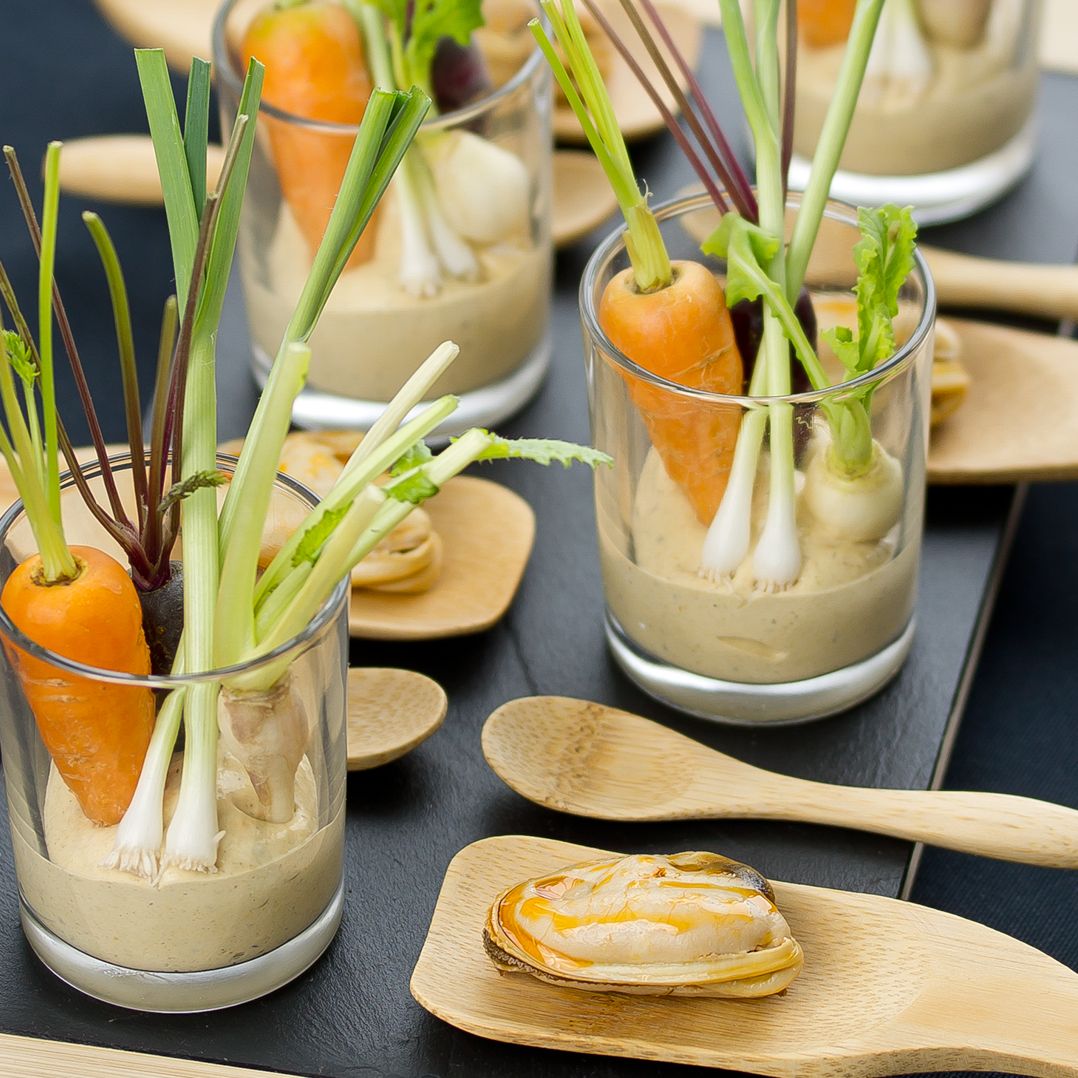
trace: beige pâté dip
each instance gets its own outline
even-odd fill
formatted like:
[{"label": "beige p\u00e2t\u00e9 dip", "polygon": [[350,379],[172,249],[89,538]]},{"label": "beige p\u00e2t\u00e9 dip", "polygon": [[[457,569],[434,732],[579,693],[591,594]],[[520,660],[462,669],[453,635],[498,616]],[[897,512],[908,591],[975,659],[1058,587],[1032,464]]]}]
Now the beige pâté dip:
[{"label": "beige p\u00e2t\u00e9 dip", "polygon": [[[1038,76],[1036,63],[1014,63],[1014,40],[999,43],[986,34],[978,43],[962,46],[928,38],[924,43],[933,67],[927,83],[914,93],[899,80],[874,86],[870,79],[863,86],[841,160],[841,168],[868,175],[920,175],[960,167],[988,156],[1015,138],[1033,113]],[[798,52],[794,147],[801,156],[811,160],[833,95],[846,42],[819,49],[803,43]],[[944,6],[953,0],[930,0]]]},{"label": "beige p\u00e2t\u00e9 dip", "polygon": [[[651,449],[643,467],[633,508],[630,537],[619,537],[617,529],[599,512],[600,558],[608,606],[626,633],[643,648],[674,666],[712,678],[745,683],[782,683],[824,674],[872,656],[900,636],[912,614],[916,589],[918,544],[910,543],[896,555],[891,542],[853,543],[823,535],[807,513],[798,515],[804,565],[799,581],[781,593],[754,591],[750,557],[729,581],[711,582],[697,573],[706,531],[678,486],[668,477],[656,450]],[[753,504],[754,539],[760,530],[767,498],[767,461],[762,461]]]},{"label": "beige p\u00e2t\u00e9 dip", "polygon": [[[393,190],[388,192],[379,215],[375,254],[371,260],[345,272],[336,285],[311,339],[312,353],[308,380],[311,388],[358,399],[388,401],[427,356],[443,341],[452,340],[460,347],[460,356],[431,392],[433,396],[450,392],[463,393],[507,378],[539,347],[546,331],[551,269],[548,250],[513,240],[475,250],[482,276],[476,281],[445,279],[437,296],[415,298],[399,284],[401,230]],[[251,333],[259,349],[272,360],[309,270],[311,254],[287,205],[283,203],[266,266],[241,251]]]},{"label": "beige p\u00e2t\u00e9 dip", "polygon": [[[258,801],[241,766],[223,754],[218,769],[218,809],[221,838],[216,873],[202,873],[169,868],[154,882],[100,865],[113,846],[115,827],[97,827],[88,820],[53,767],[49,776],[43,811],[48,858],[41,855],[16,826],[11,835],[22,896],[43,925],[70,944],[99,959],[125,967],[163,972],[186,972],[230,966],[273,950],[308,927],[328,905],[341,879],[343,805],[325,826],[320,826],[317,787],[310,763],[305,757],[296,776],[296,812],[288,823],[268,823],[249,814]],[[165,817],[166,826],[177,800],[181,754],[173,759],[166,788]]]}]

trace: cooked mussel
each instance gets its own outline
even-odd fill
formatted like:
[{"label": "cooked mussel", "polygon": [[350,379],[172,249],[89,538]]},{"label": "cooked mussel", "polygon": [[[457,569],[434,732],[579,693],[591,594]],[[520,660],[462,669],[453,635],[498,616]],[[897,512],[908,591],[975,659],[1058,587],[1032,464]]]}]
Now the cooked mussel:
[{"label": "cooked mussel", "polygon": [[579,864],[511,887],[499,895],[490,908],[483,940],[488,954],[500,971],[524,973],[565,988],[635,994],[759,997],[784,991],[802,969],[803,953],[775,904],[774,892],[766,879],[753,868],[712,853],[687,852],[669,855],[634,855]]}]

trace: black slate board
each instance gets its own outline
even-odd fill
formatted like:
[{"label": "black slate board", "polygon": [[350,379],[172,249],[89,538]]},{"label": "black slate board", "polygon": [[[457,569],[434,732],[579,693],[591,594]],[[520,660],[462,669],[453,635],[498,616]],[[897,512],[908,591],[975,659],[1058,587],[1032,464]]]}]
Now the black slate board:
[{"label": "black slate board", "polygon": [[[491,471],[526,496],[540,513],[540,536],[521,594],[507,619],[487,635],[433,646],[355,645],[356,663],[409,665],[438,677],[450,693],[451,711],[443,729],[411,756],[377,771],[353,776],[349,785],[348,906],[340,937],[310,975],[266,1000],[218,1015],[174,1019],[134,1014],[94,1003],[64,987],[36,963],[18,932],[8,847],[4,841],[0,913],[0,1027],[15,1032],[324,1075],[628,1075],[694,1073],[684,1070],[491,1045],[438,1023],[412,1003],[406,988],[445,866],[457,848],[488,833],[527,832],[617,848],[666,849],[709,846],[748,860],[776,877],[896,895],[908,879],[910,845],[858,834],[782,824],[723,823],[620,827],[565,818],[536,809],[503,788],[481,761],[477,734],[488,711],[510,697],[538,691],[585,695],[649,714],[756,763],[839,782],[925,787],[938,773],[992,591],[1015,492],[1008,489],[934,491],[930,499],[917,642],[903,675],[884,694],[855,712],[809,727],[777,731],[731,731],[672,716],[636,693],[614,670],[602,644],[590,486],[586,475],[517,468]],[[558,261],[555,371],[539,399],[505,430],[578,438],[587,430],[574,288],[589,248],[585,241]],[[975,250],[1015,257],[1069,257],[1072,229],[1062,251],[1045,250],[1045,238],[1060,240],[1042,211],[1038,248],[1017,221],[1044,205],[1043,169],[1000,209],[938,237]],[[233,433],[249,405],[240,327],[233,321],[221,344],[222,376],[230,389],[222,432]],[[643,146],[639,155],[654,189],[669,193],[686,179],[665,139]],[[1046,114],[1061,126],[1074,94],[1066,80],[1047,79]],[[723,64],[707,64],[707,78],[725,101],[729,87]],[[1073,145],[1053,148],[1055,166],[1073,164]],[[114,434],[120,423],[119,411],[105,420]],[[117,83],[133,94],[133,79]]]}]

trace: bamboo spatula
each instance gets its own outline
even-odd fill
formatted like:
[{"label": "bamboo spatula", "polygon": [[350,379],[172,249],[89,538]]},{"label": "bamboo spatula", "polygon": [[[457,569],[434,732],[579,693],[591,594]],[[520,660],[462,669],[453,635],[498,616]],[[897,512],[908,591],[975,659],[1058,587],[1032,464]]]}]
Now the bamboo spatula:
[{"label": "bamboo spatula", "polygon": [[503,835],[466,846],[450,863],[427,938],[411,980],[411,993],[428,1011],[463,1030],[496,1040],[555,1049],[686,1063],[773,1075],[829,1076],[879,1075],[950,1069],[1000,1070],[1043,1076],[1078,1076],[1078,974],[1026,944],[966,919],[898,900],[793,884],[774,883],[778,904],[805,953],[805,967],[784,996],[755,1001],[600,994],[552,987],[524,975],[499,975],[483,951],[482,932],[489,904],[504,887],[577,863],[615,854],[542,838]]}]

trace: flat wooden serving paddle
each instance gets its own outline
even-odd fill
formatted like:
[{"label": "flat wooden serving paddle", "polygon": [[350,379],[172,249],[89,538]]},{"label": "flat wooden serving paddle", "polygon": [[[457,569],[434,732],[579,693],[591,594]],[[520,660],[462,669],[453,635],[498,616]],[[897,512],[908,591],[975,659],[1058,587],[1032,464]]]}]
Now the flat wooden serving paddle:
[{"label": "flat wooden serving paddle", "polygon": [[805,953],[805,968],[784,995],[755,1000],[612,995],[554,987],[522,974],[499,974],[483,951],[482,932],[489,905],[502,889],[571,864],[617,855],[599,850],[536,837],[503,836],[472,843],[449,864],[426,941],[411,979],[412,996],[432,1014],[468,1032],[505,1042],[588,1053],[684,1063],[771,1075],[868,1076],[939,1070],[997,1070],[1062,1078],[1078,1076],[1078,973],[1022,942],[960,917],[894,899],[773,881],[778,904]]},{"label": "flat wooden serving paddle", "polygon": [[508,702],[489,716],[482,733],[482,749],[491,768],[516,792],[537,803],[562,812],[609,820],[638,821],[723,818],[779,819],[852,828],[999,859],[1059,868],[1078,868],[1078,810],[1029,798],[997,793],[843,787],[781,775],[746,764],[645,718],[595,703],[557,696],[535,696]]}]

